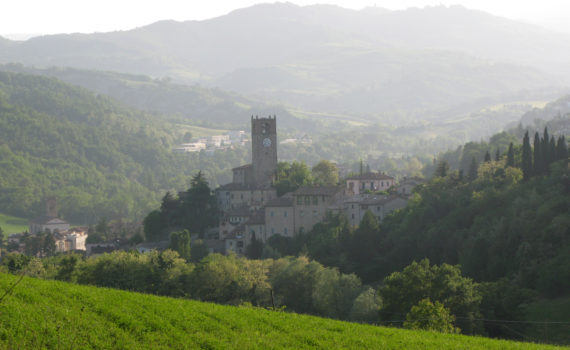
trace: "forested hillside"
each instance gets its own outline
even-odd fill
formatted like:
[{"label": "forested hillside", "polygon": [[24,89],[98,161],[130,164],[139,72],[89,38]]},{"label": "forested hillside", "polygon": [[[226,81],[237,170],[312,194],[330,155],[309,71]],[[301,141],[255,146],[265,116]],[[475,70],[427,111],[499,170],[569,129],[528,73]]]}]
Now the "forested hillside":
[{"label": "forested hillside", "polygon": [[170,147],[179,141],[180,134],[157,121],[152,115],[125,107],[106,97],[62,83],[54,79],[28,75],[0,72],[0,212],[26,217],[43,214],[45,196],[57,195],[61,212],[66,219],[85,224],[94,222],[101,217],[113,218],[117,217],[142,218],[168,189],[182,190],[189,186],[190,176],[202,169],[213,185],[228,180],[230,168],[244,161],[248,150],[240,149],[208,157],[198,154],[180,156],[171,153]]}]

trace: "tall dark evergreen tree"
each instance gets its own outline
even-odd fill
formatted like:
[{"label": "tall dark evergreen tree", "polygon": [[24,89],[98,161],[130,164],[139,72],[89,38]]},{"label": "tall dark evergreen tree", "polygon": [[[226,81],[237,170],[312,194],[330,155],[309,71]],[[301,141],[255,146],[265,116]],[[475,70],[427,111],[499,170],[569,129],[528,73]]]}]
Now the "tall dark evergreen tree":
[{"label": "tall dark evergreen tree", "polygon": [[561,160],[568,159],[568,151],[566,141],[564,136],[560,136],[558,139],[557,143],[556,152],[556,158],[557,160]]},{"label": "tall dark evergreen tree", "polygon": [[217,216],[216,202],[208,183],[205,177],[200,170],[192,179],[190,189],[186,192],[181,194],[184,212],[183,216],[185,220],[184,226],[189,229],[192,233],[198,233],[203,239],[206,229],[216,224],[217,220]]},{"label": "tall dark evergreen tree", "polygon": [[495,154],[495,161],[499,161],[500,157],[500,151],[498,147]]},{"label": "tall dark evergreen tree", "polygon": [[534,164],[533,170],[534,168],[533,174],[538,176],[542,174],[543,167],[542,164],[543,159],[541,151],[541,142],[540,137],[538,132],[536,132],[534,138],[534,147],[533,151],[534,153],[533,166]]},{"label": "tall dark evergreen tree", "polygon": [[255,233],[252,234],[252,235],[250,244],[246,247],[246,256],[250,259],[260,259],[262,255],[263,251],[263,245],[262,241],[256,239]]},{"label": "tall dark evergreen tree", "polygon": [[491,160],[491,156],[489,152],[490,151],[486,151],[484,158],[484,162],[490,162]]},{"label": "tall dark evergreen tree", "polygon": [[550,139],[547,128],[545,127],[543,135],[540,146],[541,147],[540,152],[542,156],[541,163],[542,170],[541,174],[547,174],[549,169],[549,166],[551,162],[550,153]]},{"label": "tall dark evergreen tree", "polygon": [[550,142],[549,145],[549,158],[551,164],[557,160],[556,151],[556,142],[554,136],[551,136]]},{"label": "tall dark evergreen tree", "polygon": [[470,181],[474,181],[477,177],[478,165],[478,163],[474,155],[472,158],[468,172],[468,177]]},{"label": "tall dark evergreen tree", "polygon": [[509,167],[513,167],[515,166],[514,161],[514,152],[513,145],[512,141],[509,145],[509,148],[507,154],[507,159],[506,166]]},{"label": "tall dark evergreen tree", "polygon": [[528,131],[527,131],[524,136],[523,140],[522,155],[522,164],[523,178],[526,180],[530,179],[532,173],[533,167],[531,150],[530,143],[529,135]]}]

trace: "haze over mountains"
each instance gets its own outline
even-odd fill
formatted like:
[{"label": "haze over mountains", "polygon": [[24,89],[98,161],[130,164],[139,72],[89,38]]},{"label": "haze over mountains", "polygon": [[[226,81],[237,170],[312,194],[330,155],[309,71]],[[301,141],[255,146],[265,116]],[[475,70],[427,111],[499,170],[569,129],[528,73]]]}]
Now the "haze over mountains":
[{"label": "haze over mountains", "polygon": [[535,90],[552,99],[562,94],[570,81],[570,70],[564,68],[570,58],[570,35],[553,33],[541,28],[457,6],[391,11],[375,8],[356,11],[325,5],[302,7],[287,3],[255,5],[211,20],[182,22],[164,21],[128,31],[94,34],[54,35],[34,38],[24,42],[0,40],[0,63],[17,62],[38,67],[60,66],[141,74],[160,78],[170,76],[174,81],[216,87],[306,110],[357,115],[372,120],[414,120],[456,106],[486,99],[512,101]]}]

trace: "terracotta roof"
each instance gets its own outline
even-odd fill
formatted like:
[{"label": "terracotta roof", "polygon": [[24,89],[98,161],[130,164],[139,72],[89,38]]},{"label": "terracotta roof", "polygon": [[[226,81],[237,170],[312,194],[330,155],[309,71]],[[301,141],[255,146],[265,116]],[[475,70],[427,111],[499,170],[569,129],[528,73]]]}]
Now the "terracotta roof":
[{"label": "terracotta roof", "polygon": [[223,185],[215,189],[215,191],[237,191],[241,190],[242,191],[263,190],[268,190],[272,189],[272,188],[264,186],[252,185],[245,185],[238,183],[229,183],[224,185]]},{"label": "terracotta roof", "polygon": [[403,199],[399,196],[393,196],[371,195],[355,195],[357,196],[352,196],[343,200],[344,203],[354,203],[367,205],[384,204],[388,203],[398,198]]},{"label": "terracotta roof", "polygon": [[292,207],[293,205],[293,199],[291,194],[287,194],[280,197],[271,200],[264,206],[267,207]]},{"label": "terracotta roof", "polygon": [[389,176],[382,173],[366,173],[368,174],[357,175],[347,178],[347,180],[394,180],[394,178]]},{"label": "terracotta roof", "polygon": [[343,190],[343,188],[342,187],[332,186],[305,186],[300,188],[293,193],[293,195],[333,195]]},{"label": "terracotta roof", "polygon": [[67,224],[69,223],[64,220],[56,217],[55,217],[45,215],[41,216],[29,221],[33,224],[38,224],[42,225],[46,224],[50,221],[56,219],[61,221],[62,223]]},{"label": "terracotta roof", "polygon": [[231,169],[233,170],[231,171],[243,169],[250,168],[254,165],[251,164],[245,164],[247,165],[242,165]]}]

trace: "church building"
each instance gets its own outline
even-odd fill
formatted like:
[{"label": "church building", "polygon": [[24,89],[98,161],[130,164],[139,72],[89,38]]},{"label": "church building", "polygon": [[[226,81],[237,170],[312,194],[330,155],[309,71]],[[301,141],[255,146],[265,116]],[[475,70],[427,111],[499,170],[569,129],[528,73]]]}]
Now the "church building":
[{"label": "church building", "polygon": [[[220,231],[219,240],[235,239],[236,235],[231,233],[243,224],[247,220],[245,216],[248,211],[251,216],[260,216],[257,212],[277,196],[276,191],[272,186],[275,172],[277,168],[277,148],[276,117],[260,118],[251,116],[251,125],[252,163],[233,168],[233,181],[216,189],[216,197],[220,211]],[[245,232],[236,236],[243,237],[244,242],[236,242],[235,247],[249,244],[249,232]],[[256,236],[260,238],[260,232]]]}]

